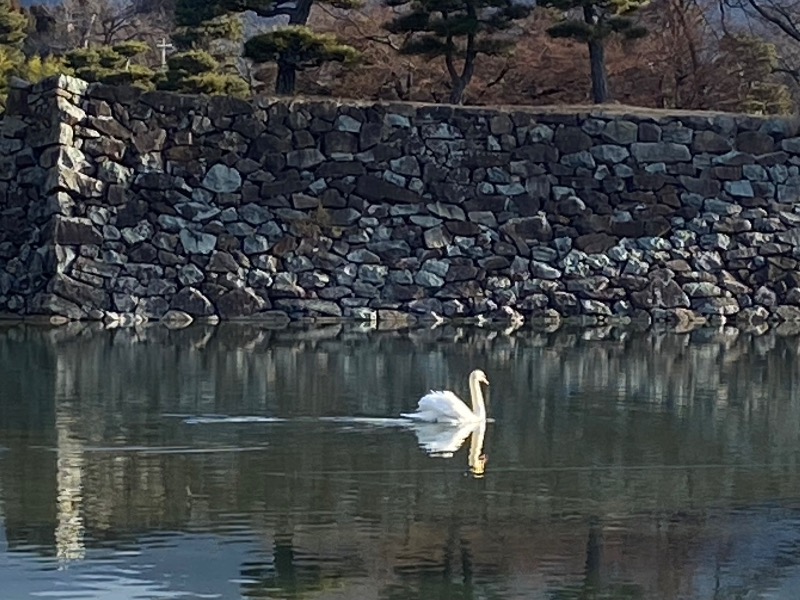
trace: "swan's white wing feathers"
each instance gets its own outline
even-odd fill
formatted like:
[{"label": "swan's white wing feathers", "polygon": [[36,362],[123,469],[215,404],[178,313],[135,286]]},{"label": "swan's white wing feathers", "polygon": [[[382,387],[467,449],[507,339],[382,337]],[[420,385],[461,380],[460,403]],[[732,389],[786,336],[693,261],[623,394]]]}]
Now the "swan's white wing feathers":
[{"label": "swan's white wing feathers", "polygon": [[475,416],[472,412],[457,395],[448,390],[440,391],[432,391],[421,398],[418,403],[417,413],[434,414],[437,416],[436,420],[440,422],[461,422],[474,420]]},{"label": "swan's white wing feathers", "polygon": [[433,423],[424,423],[413,426],[417,438],[418,443],[429,455],[450,456],[461,447],[468,436],[480,426],[478,424],[472,423],[457,425]]}]

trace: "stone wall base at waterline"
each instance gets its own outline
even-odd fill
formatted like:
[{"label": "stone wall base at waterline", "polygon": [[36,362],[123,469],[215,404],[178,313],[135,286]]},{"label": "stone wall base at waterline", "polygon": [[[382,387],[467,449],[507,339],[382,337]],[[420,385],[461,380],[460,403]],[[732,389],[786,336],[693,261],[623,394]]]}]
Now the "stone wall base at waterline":
[{"label": "stone wall base at waterline", "polygon": [[59,320],[94,320],[124,323],[252,318],[388,321],[429,320],[518,321],[571,319],[590,324],[643,320],[674,323],[791,322],[800,319],[800,142],[796,120],[707,113],[630,112],[602,107],[573,111],[344,102],[325,100],[259,98],[250,103],[223,97],[206,98],[97,85],[62,76],[36,85],[13,88],[0,127],[0,311],[21,316],[41,315]]},{"label": "stone wall base at waterline", "polygon": [[[643,311],[634,316],[613,316],[581,315],[564,317],[550,310],[524,317],[518,314],[500,313],[488,316],[444,318],[437,315],[423,315],[391,310],[364,311],[353,317],[315,316],[292,317],[284,311],[274,310],[226,320],[231,322],[263,327],[286,327],[293,323],[299,326],[357,325],[364,330],[377,330],[432,328],[441,326],[498,328],[508,331],[516,331],[524,327],[551,330],[564,327],[641,329],[664,328],[679,332],[687,332],[702,328],[716,328],[731,326],[747,331],[765,331],[774,327],[800,335],[800,314],[791,307],[783,307],[778,311],[771,313],[760,307],[744,309],[730,317],[715,315],[708,317],[687,309],[654,310],[650,313]],[[145,326],[159,324],[171,329],[178,329],[194,325],[215,325],[221,322],[219,316],[195,317],[181,311],[169,311],[157,321],[141,314],[108,312],[96,319],[83,319],[82,322],[95,323],[108,328]],[[0,323],[25,323],[43,325],[60,325],[80,321],[59,315],[21,315],[6,312],[0,314]]]}]

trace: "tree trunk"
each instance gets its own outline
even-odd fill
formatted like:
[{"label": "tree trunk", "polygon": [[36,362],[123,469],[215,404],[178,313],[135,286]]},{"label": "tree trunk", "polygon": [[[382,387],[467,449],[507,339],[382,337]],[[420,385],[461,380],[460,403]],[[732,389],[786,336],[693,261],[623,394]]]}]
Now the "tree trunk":
[{"label": "tree trunk", "polygon": [[448,46],[452,49],[445,55],[446,61],[446,65],[451,78],[451,91],[449,97],[449,103],[454,104],[462,104],[464,92],[474,76],[475,66],[475,62],[477,55],[475,48],[475,41],[474,34],[467,36],[467,45],[464,59],[464,63],[460,73],[456,69],[454,60],[453,51],[452,39],[448,38]]},{"label": "tree trunk", "polygon": [[[286,61],[279,60],[275,87],[276,95],[290,96],[295,94],[297,67]],[[289,14],[289,25],[306,25],[310,14],[311,6],[314,0],[301,0],[295,3],[294,8]]]},{"label": "tree trunk", "polygon": [[296,72],[296,67],[288,62],[278,61],[278,70],[276,80],[275,91],[276,95],[280,95],[289,96],[295,94]]},{"label": "tree trunk", "polygon": [[603,19],[602,12],[596,7],[587,3],[583,8],[583,15],[585,23],[592,29],[588,42],[593,101],[597,104],[603,103],[610,100],[606,70],[603,25]]},{"label": "tree trunk", "polygon": [[466,88],[467,82],[462,78],[458,78],[452,81],[452,85],[448,101],[451,104],[461,104],[463,101],[463,95]]},{"label": "tree trunk", "polygon": [[592,39],[588,43],[590,58],[591,75],[593,102],[597,104],[608,102],[611,98],[608,86],[608,80],[606,71],[604,45],[603,40]]}]

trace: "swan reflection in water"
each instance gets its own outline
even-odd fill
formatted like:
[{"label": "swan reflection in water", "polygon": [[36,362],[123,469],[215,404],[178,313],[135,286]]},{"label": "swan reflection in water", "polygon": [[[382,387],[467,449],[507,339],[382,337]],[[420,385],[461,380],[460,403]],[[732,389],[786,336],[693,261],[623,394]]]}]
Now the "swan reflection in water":
[{"label": "swan reflection in water", "polygon": [[442,458],[452,458],[457,451],[461,448],[467,438],[470,437],[468,460],[468,471],[474,478],[483,478],[487,460],[483,450],[484,441],[486,430],[486,421],[458,424],[434,423],[416,423],[412,428],[416,435],[419,446],[430,456]]}]

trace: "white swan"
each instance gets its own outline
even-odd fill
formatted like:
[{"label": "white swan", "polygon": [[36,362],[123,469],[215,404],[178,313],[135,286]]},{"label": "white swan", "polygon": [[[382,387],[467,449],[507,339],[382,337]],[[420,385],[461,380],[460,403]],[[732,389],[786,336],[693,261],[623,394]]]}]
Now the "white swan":
[{"label": "white swan", "polygon": [[472,410],[455,394],[451,391],[432,391],[421,398],[418,402],[417,410],[413,413],[401,413],[402,417],[419,421],[457,424],[458,423],[473,423],[486,421],[486,413],[483,396],[480,384],[490,384],[483,370],[474,370],[469,376],[469,386],[472,406]]}]

